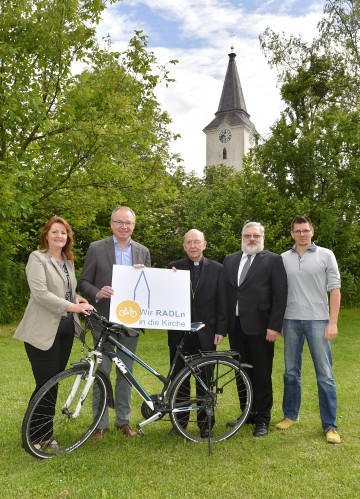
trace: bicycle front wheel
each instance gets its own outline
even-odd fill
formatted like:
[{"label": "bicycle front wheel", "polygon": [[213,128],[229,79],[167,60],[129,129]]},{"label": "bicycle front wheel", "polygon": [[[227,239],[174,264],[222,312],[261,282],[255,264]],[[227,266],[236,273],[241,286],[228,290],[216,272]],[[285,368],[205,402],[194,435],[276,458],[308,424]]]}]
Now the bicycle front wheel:
[{"label": "bicycle front wheel", "polygon": [[[88,379],[89,366],[85,363],[84,366],[77,366],[56,375],[43,385],[30,402],[24,417],[22,428],[22,437],[24,449],[37,458],[46,459],[57,455],[71,452],[79,447],[89,438],[99,422],[104,412],[106,405],[107,386],[102,373],[98,371],[95,375],[95,379],[84,399],[84,389]],[[99,403],[96,405],[95,414],[93,414],[93,395],[96,390]]]},{"label": "bicycle front wheel", "polygon": [[[189,367],[185,367],[174,379],[169,401],[173,426],[188,440],[202,442],[207,441],[210,435],[211,440],[215,442],[224,440],[236,433],[243,424],[251,409],[252,401],[252,387],[247,373],[242,369],[237,361],[229,357],[214,357],[196,359]],[[199,378],[203,383],[199,382]]]}]

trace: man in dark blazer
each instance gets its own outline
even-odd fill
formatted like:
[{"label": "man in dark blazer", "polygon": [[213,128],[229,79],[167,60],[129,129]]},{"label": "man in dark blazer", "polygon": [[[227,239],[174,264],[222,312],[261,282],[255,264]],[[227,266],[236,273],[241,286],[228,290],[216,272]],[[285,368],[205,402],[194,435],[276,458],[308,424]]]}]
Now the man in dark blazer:
[{"label": "man in dark blazer", "polygon": [[[220,289],[220,275],[222,271],[222,265],[203,256],[203,252],[207,246],[203,233],[196,229],[192,229],[185,233],[183,247],[188,257],[171,263],[168,267],[179,270],[190,270],[191,300],[191,322],[203,322],[206,326],[198,332],[186,336],[183,352],[194,354],[201,350],[215,350],[217,345],[222,341],[226,333],[225,301]],[[172,331],[168,332],[168,343],[171,362],[175,354],[176,349],[183,335],[182,331]],[[198,419],[198,423],[200,427],[202,436],[206,438],[209,432],[206,423],[206,417],[200,413]],[[175,374],[184,367],[182,360],[178,359],[175,369]],[[176,434],[175,429],[171,432]]]},{"label": "man in dark blazer", "polygon": [[264,250],[264,227],[256,222],[249,222],[242,228],[242,240],[241,251],[225,257],[222,283],[226,298],[228,322],[229,340],[231,348],[240,352],[242,362],[250,363],[253,367],[248,372],[252,382],[254,391],[254,398],[252,412],[247,422],[255,424],[254,436],[262,436],[267,435],[273,401],[272,386],[272,370],[274,351],[274,343],[281,332],[287,297],[287,277],[281,256]]},{"label": "man in dark blazer", "polygon": [[[138,267],[151,266],[151,261],[149,249],[131,239],[135,227],[136,217],[134,211],[127,207],[118,207],[112,212],[110,223],[113,235],[108,238],[91,243],[88,250],[81,276],[78,283],[79,290],[88,297],[90,302],[97,310],[100,315],[109,318],[110,300],[113,290],[111,286],[113,265],[131,265]],[[131,387],[117,370],[115,392],[115,408],[116,418],[115,425],[126,437],[137,437],[138,433],[132,430],[129,424],[131,409]],[[108,411],[106,407],[104,415],[92,436],[94,440],[103,438],[108,426]],[[126,337],[121,340],[128,349],[135,353],[137,345],[138,338]],[[100,368],[110,377],[112,362],[105,355]],[[126,364],[128,368],[132,370],[133,366],[131,361],[118,352],[119,355]],[[95,328],[94,341],[99,337],[99,326],[93,322],[93,328]],[[95,390],[93,400],[93,410],[96,411],[98,402],[97,395]],[[106,343],[106,349],[113,350],[113,345]]]}]

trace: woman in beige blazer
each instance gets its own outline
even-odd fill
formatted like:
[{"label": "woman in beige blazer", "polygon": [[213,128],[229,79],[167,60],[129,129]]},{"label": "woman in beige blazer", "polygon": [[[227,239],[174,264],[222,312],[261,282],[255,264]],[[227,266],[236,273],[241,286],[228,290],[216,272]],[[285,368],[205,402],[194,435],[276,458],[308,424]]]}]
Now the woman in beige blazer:
[{"label": "woman in beige blazer", "polygon": [[[74,257],[72,252],[73,234],[70,225],[62,218],[55,216],[50,219],[43,228],[40,238],[40,250],[35,251],[30,254],[26,268],[27,278],[30,290],[30,298],[22,320],[15,333],[14,338],[24,341],[26,352],[32,367],[36,385],[32,398],[42,385],[53,376],[65,369],[71,352],[76,325],[81,326],[76,314],[81,313],[85,314],[94,308],[83,297],[76,295],[75,290],[77,285],[73,263]],[[52,446],[57,446],[52,433],[52,426],[38,430],[34,429],[33,440],[40,447],[45,445]],[[51,407],[46,408],[51,414]]]}]

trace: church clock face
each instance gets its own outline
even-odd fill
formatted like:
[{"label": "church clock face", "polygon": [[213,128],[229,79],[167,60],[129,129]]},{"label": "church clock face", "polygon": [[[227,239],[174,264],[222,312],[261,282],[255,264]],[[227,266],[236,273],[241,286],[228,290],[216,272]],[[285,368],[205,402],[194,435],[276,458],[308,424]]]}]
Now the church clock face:
[{"label": "church clock face", "polygon": [[227,129],[222,129],[219,134],[219,139],[222,143],[226,143],[230,141],[231,137],[231,131]]}]

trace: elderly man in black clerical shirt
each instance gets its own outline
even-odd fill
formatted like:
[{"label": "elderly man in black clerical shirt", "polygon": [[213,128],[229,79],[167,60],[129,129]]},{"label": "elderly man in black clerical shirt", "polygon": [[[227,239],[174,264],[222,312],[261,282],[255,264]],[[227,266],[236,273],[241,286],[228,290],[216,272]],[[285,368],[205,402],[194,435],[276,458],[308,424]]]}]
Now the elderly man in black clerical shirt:
[{"label": "elderly man in black clerical shirt", "polygon": [[[226,333],[226,322],[224,297],[220,291],[220,277],[223,265],[202,256],[207,244],[203,233],[196,229],[191,229],[184,236],[183,247],[188,257],[174,262],[167,267],[179,270],[190,270],[191,302],[191,321],[204,323],[205,327],[198,332],[187,336],[183,351],[189,354],[194,354],[201,350],[215,350],[217,345],[222,341]],[[168,342],[170,353],[170,362],[183,335],[183,331],[168,331]],[[206,423],[206,416],[202,415],[200,410],[198,417],[198,424],[203,438],[207,438],[209,434],[209,429]],[[184,365],[181,359],[178,359],[175,369],[175,375]],[[188,415],[184,415],[183,425],[186,426]],[[172,429],[171,434],[177,434],[176,430]]]}]

